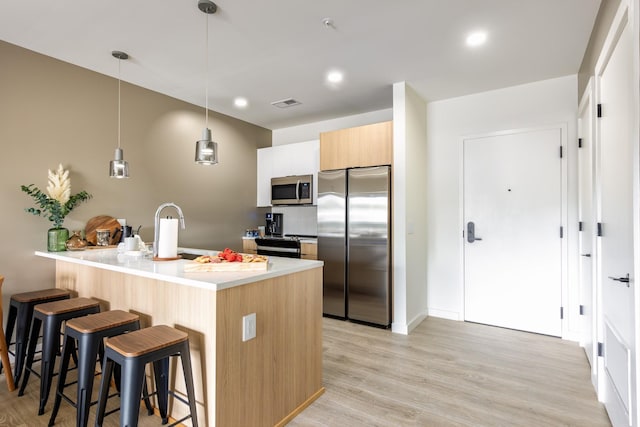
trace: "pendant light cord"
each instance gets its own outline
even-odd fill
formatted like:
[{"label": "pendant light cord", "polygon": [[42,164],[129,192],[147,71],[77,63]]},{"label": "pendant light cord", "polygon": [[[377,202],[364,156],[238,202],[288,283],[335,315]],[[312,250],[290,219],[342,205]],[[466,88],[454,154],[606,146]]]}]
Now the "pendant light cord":
[{"label": "pendant light cord", "polygon": [[208,80],[209,58],[208,48],[209,42],[208,19],[209,14],[205,14],[205,32],[206,36],[205,41],[205,55],[206,59],[205,80],[205,128],[208,128],[208,92],[209,86]]},{"label": "pendant light cord", "polygon": [[121,68],[120,70],[121,64],[121,58],[118,58],[118,149],[120,149],[121,143]]}]

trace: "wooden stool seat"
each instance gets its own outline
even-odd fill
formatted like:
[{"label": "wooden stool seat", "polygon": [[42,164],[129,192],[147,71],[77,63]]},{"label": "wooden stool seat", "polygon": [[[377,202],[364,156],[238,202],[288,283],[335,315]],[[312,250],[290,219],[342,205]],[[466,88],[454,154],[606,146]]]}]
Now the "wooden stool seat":
[{"label": "wooden stool seat", "polygon": [[42,302],[49,301],[53,298],[64,297],[70,297],[70,291],[62,289],[52,288],[54,289],[48,289],[35,291],[16,294],[12,295],[11,299],[17,302],[25,303],[30,302]]},{"label": "wooden stool seat", "polygon": [[[39,304],[34,307],[33,320],[26,361],[23,380],[20,386],[19,396],[23,395],[31,372],[40,377],[40,402],[38,416],[43,414],[50,391],[54,370],[56,355],[60,347],[60,333],[63,322],[79,317],[100,312],[100,306],[98,301],[87,298],[74,298]],[[41,326],[43,332],[41,365],[39,374],[32,369],[39,331]]]},{"label": "wooden stool seat", "polygon": [[106,346],[126,357],[138,357],[157,350],[177,344],[188,339],[188,335],[184,332],[178,330],[165,325],[159,325],[153,327],[142,329],[132,333],[111,338],[107,341]]},{"label": "wooden stool seat", "polygon": [[107,329],[131,323],[140,320],[138,315],[120,310],[112,310],[110,311],[102,312],[97,314],[89,315],[72,319],[66,322],[66,327],[74,329],[80,333],[86,334],[98,332]]},{"label": "wooden stool seat", "polygon": [[[184,332],[177,330],[166,325],[158,325],[106,339],[105,352],[96,420],[96,427],[102,426],[108,397],[109,382],[115,366],[121,366],[122,383],[120,399],[120,425],[132,427],[137,426],[140,403],[140,396],[146,383],[145,374],[145,364],[152,363],[156,386],[156,390],[153,394],[157,395],[158,409],[164,425],[168,422],[168,394],[189,405],[190,413],[171,425],[177,425],[190,418],[193,427],[198,427],[194,383],[190,357],[188,335]],[[180,356],[187,394],[186,402],[169,389],[169,360],[170,356]]]},{"label": "wooden stool seat", "polygon": [[[14,355],[14,375],[15,383],[19,384],[24,365],[28,346],[29,337],[33,315],[35,305],[47,302],[71,298],[71,292],[63,289],[46,289],[42,290],[14,294],[11,296],[5,336],[10,353]],[[15,327],[15,341],[12,340]],[[10,349],[12,345],[15,347],[12,353]]]},{"label": "wooden stool seat", "polygon": [[[139,329],[139,316],[122,310],[113,310],[74,318],[66,322],[63,346],[57,386],[55,396],[55,401],[48,426],[53,426],[63,398],[76,408],[76,426],[88,426],[89,410],[91,405],[95,403],[91,400],[97,360],[102,360],[104,351],[103,342],[105,338],[112,337]],[[67,377],[71,355],[76,347],[78,351],[77,374],[75,401],[69,396],[64,394],[65,387],[75,383],[66,384]],[[146,396],[145,404],[149,413],[153,415],[153,408],[150,401]],[[116,386],[120,390],[120,376],[116,374]]]},{"label": "wooden stool seat", "polygon": [[2,300],[2,286],[4,281],[4,277],[0,275],[0,358],[1,362],[0,366],[4,367],[8,390],[11,391],[15,390],[15,385],[8,354],[8,347],[3,328],[1,327],[3,319]]}]

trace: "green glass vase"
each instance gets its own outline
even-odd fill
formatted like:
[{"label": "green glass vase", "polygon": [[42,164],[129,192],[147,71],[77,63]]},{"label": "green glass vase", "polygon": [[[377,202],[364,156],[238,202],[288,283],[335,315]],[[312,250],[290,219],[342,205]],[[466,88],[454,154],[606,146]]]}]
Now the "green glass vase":
[{"label": "green glass vase", "polygon": [[69,230],[65,228],[61,227],[55,227],[48,230],[47,247],[48,251],[53,252],[65,251],[66,247],[65,243],[69,238]]}]

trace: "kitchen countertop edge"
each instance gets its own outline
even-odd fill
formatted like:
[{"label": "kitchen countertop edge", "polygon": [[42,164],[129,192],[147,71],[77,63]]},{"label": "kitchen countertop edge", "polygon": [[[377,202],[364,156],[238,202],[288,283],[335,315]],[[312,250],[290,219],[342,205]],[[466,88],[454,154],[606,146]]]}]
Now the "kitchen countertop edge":
[{"label": "kitchen countertop edge", "polygon": [[[208,289],[222,290],[284,275],[300,272],[319,267],[325,264],[321,261],[287,258],[281,257],[269,257],[269,267],[267,271],[208,272],[184,272],[184,264],[191,261],[184,259],[169,261],[158,261],[137,257],[133,257],[120,253],[115,249],[92,249],[92,250],[72,252],[57,252],[35,251],[36,256],[83,265],[90,266],[97,268],[190,286]],[[188,248],[179,248],[179,252],[185,252],[206,255],[216,255],[219,251]]]}]

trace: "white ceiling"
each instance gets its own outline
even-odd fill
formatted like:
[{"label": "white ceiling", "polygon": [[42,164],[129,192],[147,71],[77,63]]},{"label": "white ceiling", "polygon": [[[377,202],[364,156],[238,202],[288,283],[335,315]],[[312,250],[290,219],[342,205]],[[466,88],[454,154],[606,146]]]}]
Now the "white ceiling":
[{"label": "white ceiling", "polygon": [[[272,129],[392,107],[392,83],[406,81],[427,101],[442,99],[577,73],[595,20],[600,0],[273,0],[214,0],[218,6],[217,14],[206,15],[197,8],[197,0],[45,0],[3,0],[0,15],[0,39],[67,62],[117,78],[118,64],[111,51],[122,50],[131,56],[120,65],[122,80],[204,107],[206,58],[205,47],[206,19],[209,27],[209,109]],[[469,49],[464,42],[468,32],[484,28],[488,33],[488,42],[480,48]],[[345,80],[339,89],[330,87],[324,82],[325,73],[334,67],[345,72]],[[275,108],[269,103],[290,97],[300,101],[301,105],[285,109]],[[237,96],[247,97],[250,106],[243,110],[234,109],[232,100]],[[334,20],[334,27],[323,26],[323,17]]]}]

